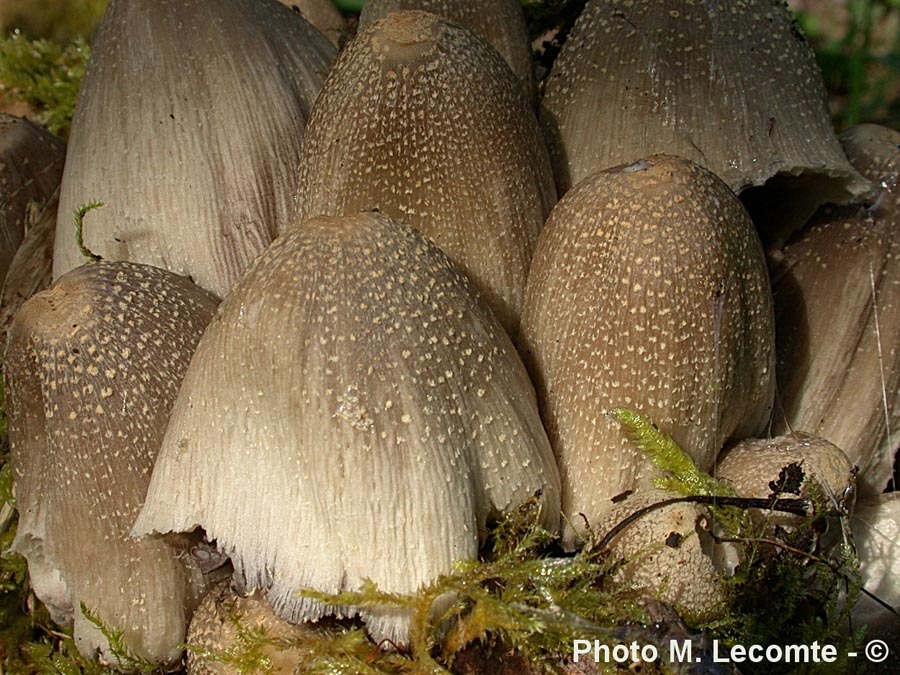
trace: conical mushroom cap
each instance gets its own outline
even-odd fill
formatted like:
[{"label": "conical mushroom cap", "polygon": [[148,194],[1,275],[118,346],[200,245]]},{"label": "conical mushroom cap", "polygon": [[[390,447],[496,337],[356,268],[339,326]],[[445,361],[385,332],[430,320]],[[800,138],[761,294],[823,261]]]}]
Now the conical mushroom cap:
[{"label": "conical mushroom cap", "polygon": [[775,434],[794,429],[811,432],[837,444],[860,469],[860,493],[873,495],[881,493],[892,476],[895,452],[900,438],[900,230],[900,189],[897,184],[900,167],[900,133],[873,125],[861,125],[841,136],[854,165],[878,186],[879,195],[873,207],[823,208],[784,252],[773,275],[778,343],[778,369],[780,412],[773,418]]},{"label": "conical mushroom cap", "polygon": [[[620,407],[635,409],[665,430],[706,471],[726,439],[761,433],[768,419],[774,393],[774,340],[770,289],[760,241],[742,205],[712,173],[684,159],[661,156],[596,174],[572,189],[554,209],[538,241],[528,283],[522,322],[522,340],[536,384],[542,415],[559,463],[563,484],[563,511],[573,524],[582,512],[591,522],[611,506],[610,499],[637,486],[648,474],[649,464],[607,412]],[[570,531],[564,538],[572,544],[575,535]]]},{"label": "conical mushroom cap", "polygon": [[892,475],[896,444],[900,436],[900,244],[896,224],[876,221],[863,207],[824,208],[796,241],[785,248],[783,258],[773,274],[778,347],[779,407],[773,418],[773,433],[778,434],[794,429],[821,436],[841,447],[860,469],[860,491],[864,494],[882,493]]},{"label": "conical mushroom cap", "polygon": [[501,55],[520,81],[527,100],[533,100],[535,95],[535,80],[528,34],[521,5],[517,0],[503,0],[488,2],[481,0],[367,0],[360,15],[360,29],[367,28],[393,11],[402,10],[421,10],[430,12],[470,30],[494,47]]},{"label": "conical mushroom cap", "polygon": [[[538,413],[529,379],[508,337],[461,275],[435,246],[408,226],[374,213],[311,220],[276,240],[229,295],[201,341],[177,401],[135,534],[191,530],[199,525],[233,561],[239,579],[250,589],[270,586],[268,596],[279,615],[292,621],[313,620],[331,611],[297,592],[308,587],[331,593],[359,587],[367,577],[387,591],[408,593],[450,569],[455,561],[475,557],[486,518],[515,506],[542,489],[546,527],[558,528],[558,473]],[[408,618],[404,612],[361,611],[373,636],[405,642]]]},{"label": "conical mushroom cap", "polygon": [[541,119],[549,145],[560,194],[594,172],[660,152],[687,157],[716,173],[736,192],[765,183],[777,175],[795,178],[796,189],[806,195],[800,224],[825,202],[844,203],[869,191],[871,187],[848,164],[835,137],[827,109],[824,86],[813,53],[784,5],[766,0],[712,0],[686,3],[679,0],[640,0],[624,3],[613,0],[590,0],[577,21],[547,80]]},{"label": "conical mushroom cap", "polygon": [[215,300],[185,279],[156,268],[134,264],[101,262],[74,270],[24,304],[11,327],[6,362],[10,446],[20,519],[13,548],[27,557],[36,594],[49,602],[56,617],[75,617],[75,639],[81,653],[92,657],[98,648],[106,661],[116,662],[101,632],[83,616],[79,608],[82,602],[112,630],[122,630],[125,644],[136,655],[154,662],[169,662],[180,657],[192,589],[189,572],[163,541],[133,541],[127,537],[143,500],[172,403],[196,342],[215,308]]},{"label": "conical mushroom cap", "polygon": [[86,202],[101,201],[106,205],[86,217],[83,239],[89,249],[105,258],[152,264],[190,277],[202,287],[222,297],[242,270],[271,242],[290,215],[305,122],[335,52],[325,38],[288,8],[273,0],[112,0],[96,35],[91,59],[74,116],[62,188],[54,264],[54,278],[85,262],[74,237],[71,213]]},{"label": "conical mushroom cap", "polygon": [[30,204],[35,201],[42,205],[49,200],[59,186],[63,170],[65,155],[65,146],[61,139],[27,120],[0,112],[0,284],[5,278],[9,267],[18,247],[24,238]]},{"label": "conical mushroom cap", "polygon": [[536,121],[511,72],[496,52],[472,33],[425,12],[393,12],[361,34],[342,52],[314,107],[303,152],[298,203],[301,219],[317,215],[336,216],[374,210],[406,221],[435,242],[469,276],[508,330],[516,330],[532,250],[542,225],[556,198],[549,161]]}]

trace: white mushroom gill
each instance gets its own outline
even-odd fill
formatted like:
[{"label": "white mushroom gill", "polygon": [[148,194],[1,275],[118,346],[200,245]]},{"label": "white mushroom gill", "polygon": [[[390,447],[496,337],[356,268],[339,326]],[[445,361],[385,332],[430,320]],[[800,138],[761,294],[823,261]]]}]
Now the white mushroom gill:
[{"label": "white mushroom gill", "polygon": [[509,332],[516,332],[529,263],[537,235],[556,198],[548,155],[533,114],[512,73],[495,50],[467,30],[422,11],[392,12],[360,35],[341,53],[314,106],[302,158],[298,205],[301,218],[319,215],[339,216],[373,209],[407,222],[434,241],[469,277]]},{"label": "white mushroom gill", "polygon": [[[506,334],[445,255],[415,230],[376,213],[336,218],[314,218],[276,240],[231,292],[202,340],[182,387],[135,533],[189,531],[200,525],[233,560],[237,576],[249,589],[269,587],[268,598],[281,616],[293,621],[314,620],[330,612],[356,614],[356,608],[330,609],[297,593],[304,587],[330,593],[357,588],[368,577],[386,591],[409,593],[450,569],[455,561],[475,557],[486,519],[543,491],[543,523],[554,531],[558,528],[559,478],[525,369]],[[406,642],[408,616],[399,610],[359,610],[374,637]]]},{"label": "white mushroom gill", "polygon": [[106,206],[91,213],[86,222],[84,238],[88,248],[107,259],[149,263],[190,277],[200,286],[222,297],[243,269],[269,244],[292,213],[297,167],[308,115],[335,52],[334,47],[303,19],[276,0],[111,0],[93,43],[92,56],[75,111],[63,181],[54,262],[54,278],[83,263],[71,222],[71,212],[84,203],[101,200]]},{"label": "white mushroom gill", "polygon": [[122,631],[125,646],[136,656],[160,664],[179,659],[196,579],[163,541],[133,541],[127,536],[143,501],[171,407],[194,348],[215,307],[215,299],[187,280],[158,268],[121,262],[102,262],[75,269],[24,304],[11,326],[5,366],[8,389],[9,438],[20,520],[13,548],[27,558],[34,592],[47,603],[56,620],[75,623],[74,636],[80,652],[91,657],[98,649],[106,662],[117,662],[100,630],[81,613],[82,602],[111,630]]},{"label": "white mushroom gill", "polygon": [[[705,470],[709,470],[725,439],[763,432],[769,417],[774,393],[774,343],[771,295],[761,244],[745,210],[727,186],[708,171],[684,159],[657,155],[634,165],[597,173],[571,190],[554,208],[537,244],[529,278],[522,320],[522,342],[536,386],[543,418],[561,469],[564,513],[575,526],[582,512],[591,523],[612,506],[610,499],[650,478],[653,469],[607,412],[619,406],[635,410],[657,423]],[[563,540],[574,545],[577,535],[570,527]]]}]

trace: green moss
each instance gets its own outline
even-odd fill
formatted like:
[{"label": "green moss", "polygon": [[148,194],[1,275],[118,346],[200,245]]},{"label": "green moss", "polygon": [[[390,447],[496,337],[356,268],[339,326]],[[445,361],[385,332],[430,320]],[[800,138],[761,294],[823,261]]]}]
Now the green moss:
[{"label": "green moss", "polygon": [[68,136],[77,97],[89,58],[89,48],[83,39],[77,38],[72,42],[64,45],[48,40],[31,40],[17,32],[7,37],[0,38],[0,82],[2,86],[2,97],[5,102],[25,102],[37,112],[37,122],[45,125],[50,131],[64,137]]},{"label": "green moss", "polygon": [[89,250],[84,243],[83,231],[84,223],[84,216],[89,212],[104,206],[103,202],[98,201],[94,201],[77,207],[74,213],[76,243],[82,255],[89,262],[96,262],[102,260],[102,257]]}]

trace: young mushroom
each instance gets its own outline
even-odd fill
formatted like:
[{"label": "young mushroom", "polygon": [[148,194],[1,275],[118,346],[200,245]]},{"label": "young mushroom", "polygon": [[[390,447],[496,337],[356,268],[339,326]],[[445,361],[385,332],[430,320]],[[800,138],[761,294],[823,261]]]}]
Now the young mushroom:
[{"label": "young mushroom", "polygon": [[132,656],[162,665],[178,660],[198,576],[163,541],[133,541],[127,536],[144,498],[171,407],[195,345],[215,309],[215,300],[188,280],[157,268],[122,262],[101,262],[76,269],[24,304],[11,325],[5,366],[11,459],[20,519],[12,549],[27,558],[33,588],[58,623],[74,623],[74,639],[81,654],[91,657],[99,650],[103,660],[127,671],[135,665],[120,660],[100,628],[121,632],[123,644]]},{"label": "young mushroom", "polygon": [[871,186],[848,164],[834,135],[825,101],[824,85],[812,51],[784,4],[763,0],[684,2],[680,0],[638,0],[624,3],[611,0],[589,0],[550,72],[542,105],[542,122],[554,164],[560,194],[594,172],[656,153],[678,154],[699,163],[717,174],[736,193],[771,182],[771,192],[743,195],[764,220],[773,217],[771,238],[776,240],[796,225],[802,224],[823,202],[845,203],[868,193]]},{"label": "young mushroom", "polygon": [[900,222],[900,189],[896,186],[900,164],[900,133],[868,125],[851,130],[842,138],[855,165],[880,189],[874,207],[825,207],[784,250],[773,273],[778,345],[779,410],[773,421],[774,434],[793,429],[814,433],[838,445],[860,469],[860,494],[881,494],[892,476],[895,455],[900,436]]},{"label": "young mushroom", "polygon": [[763,432],[768,420],[774,393],[774,340],[770,289],[760,241],[744,208],[725,185],[710,172],[685,159],[658,156],[596,174],[571,190],[554,209],[537,244],[526,292],[521,339],[537,389],[542,415],[560,466],[563,490],[563,511],[570,525],[563,539],[573,546],[581,513],[592,523],[612,506],[611,499],[646,482],[652,470],[607,411],[620,407],[632,408],[657,423],[705,470],[709,470],[725,439]]},{"label": "young mushroom", "polygon": [[556,199],[548,157],[533,114],[511,71],[496,51],[467,30],[422,11],[393,12],[364,31],[341,53],[314,107],[302,156],[298,206],[301,219],[317,215],[335,216],[373,210],[402,219],[433,240],[467,274],[510,333],[516,330],[532,250],[542,224]]},{"label": "young mushroom", "polygon": [[396,608],[328,607],[299,593],[305,587],[328,593],[359,589],[367,578],[388,592],[410,593],[452,568],[453,562],[475,558],[486,520],[542,491],[542,524],[555,531],[558,526],[559,478],[526,372],[508,337],[459,272],[433,244],[411,228],[377,213],[336,218],[322,217],[305,222],[274,242],[230,293],[200,343],[176,403],[143,510],[134,526],[135,535],[189,531],[200,525],[233,562],[238,583],[250,590],[265,588],[277,614],[293,622],[315,620],[327,614],[362,615],[373,638],[407,641],[408,613]]},{"label": "young mushroom", "polygon": [[391,12],[401,10],[421,10],[433,13],[451,22],[465,27],[490,44],[499,52],[521,83],[523,91],[529,101],[534,100],[536,91],[534,72],[528,35],[521,4],[516,0],[503,0],[486,3],[479,0],[367,0],[360,15],[360,30],[365,29]]},{"label": "young mushroom", "polygon": [[306,119],[336,50],[316,29],[276,0],[111,0],[93,43],[92,56],[75,111],[63,181],[54,262],[54,278],[84,262],[73,232],[71,213],[86,202],[99,201],[106,205],[86,218],[84,243],[102,257],[153,264],[190,277],[201,287],[222,296],[245,267],[269,244],[290,216]]}]

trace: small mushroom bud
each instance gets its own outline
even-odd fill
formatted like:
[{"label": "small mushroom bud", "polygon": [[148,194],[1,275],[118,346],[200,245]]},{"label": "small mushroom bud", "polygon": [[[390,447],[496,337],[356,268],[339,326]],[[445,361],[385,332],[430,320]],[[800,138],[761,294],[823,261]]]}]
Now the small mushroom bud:
[{"label": "small mushroom bud", "polygon": [[608,0],[590,0],[577,20],[548,77],[541,115],[560,194],[596,171],[661,152],[687,157],[716,173],[735,193],[773,181],[772,191],[746,197],[755,208],[778,212],[770,226],[784,231],[801,224],[824,202],[846,203],[870,192],[871,186],[847,163],[832,129],[822,78],[813,53],[785,5],[767,0],[683,2],[679,0],[640,0],[624,3]]},{"label": "small mushroom bud", "polygon": [[[756,499],[807,499],[820,502],[811,506],[811,510],[825,502],[836,508],[840,501],[847,498],[855,485],[855,470],[845,454],[840,448],[824,439],[797,432],[771,439],[747,439],[723,451],[716,462],[716,477],[730,484],[738,496]],[[774,511],[764,513],[768,525],[795,525],[803,520],[800,516]],[[852,502],[846,505],[849,510]]]},{"label": "small mushroom bud", "polygon": [[276,615],[267,601],[264,593],[258,591],[245,597],[235,594],[226,583],[209,591],[192,616],[187,638],[187,675],[242,675],[246,670],[224,658],[240,649],[240,635],[251,631],[263,637],[259,655],[267,661],[269,675],[293,675],[301,662],[302,653],[290,644],[310,636],[312,628],[290,624]]},{"label": "small mushroom bud", "polygon": [[[338,218],[316,217],[282,236],[259,258],[227,298],[199,344],[176,403],[143,510],[134,526],[135,534],[182,532],[201,526],[234,563],[237,583],[250,591],[264,587],[278,615],[291,621],[315,620],[329,613],[353,615],[358,608],[328,608],[298,592],[305,587],[328,593],[359,589],[366,578],[389,592],[410,593],[452,568],[453,562],[475,558],[486,521],[542,491],[542,524],[555,531],[558,527],[559,478],[526,371],[508,337],[459,272],[431,242],[407,226],[375,213]],[[408,615],[401,609],[358,609],[372,636],[406,642]]]},{"label": "small mushroom bud", "polygon": [[[135,656],[156,663],[169,663],[179,658],[197,578],[163,541],[133,541],[127,536],[142,503],[173,401],[194,347],[215,308],[214,299],[187,280],[160,269],[128,263],[101,262],[73,270],[23,305],[11,327],[5,364],[11,457],[20,518],[13,549],[27,558],[33,588],[59,623],[74,623],[74,637],[80,653],[90,657],[99,649],[104,662],[118,662],[95,620],[121,634],[126,648]],[[82,602],[91,617],[81,611]]]},{"label": "small mushroom bud", "polygon": [[[555,207],[538,241],[528,283],[522,323],[522,341],[535,382],[545,424],[561,468],[564,515],[574,524],[582,513],[592,523],[611,506],[610,499],[649,479],[652,468],[606,411],[625,406],[658,423],[703,470],[709,470],[725,439],[763,432],[768,420],[774,393],[774,342],[771,300],[765,263],[759,239],[744,208],[723,183],[707,170],[681,158],[659,156],[597,174],[579,184]],[[570,546],[577,538],[571,530],[563,537]]]},{"label": "small mushroom bud", "polygon": [[785,248],[773,273],[778,345],[778,371],[780,410],[773,419],[773,433],[795,429],[813,433],[837,444],[860,469],[860,494],[871,495],[882,493],[892,476],[895,452],[900,438],[900,233],[900,189],[896,186],[900,164],[899,133],[868,125],[851,130],[843,138],[853,162],[879,187],[879,197],[874,207],[823,208],[792,243]]},{"label": "small mushroom bud", "polygon": [[490,44],[499,52],[520,81],[527,100],[535,99],[535,80],[527,29],[521,5],[517,0],[503,0],[486,3],[480,0],[368,0],[364,5],[360,18],[360,28],[365,29],[391,12],[399,10],[421,10],[433,13],[451,22],[465,27]]},{"label": "small mushroom bud", "polygon": [[[626,526],[609,541],[609,549],[615,559],[623,561],[614,574],[615,581],[630,584],[644,594],[672,605],[691,622],[707,621],[720,615],[725,610],[727,597],[721,574],[716,565],[717,556],[715,539],[708,532],[712,524],[703,508],[691,503],[679,503],[648,511]],[[601,518],[595,531],[602,536],[639,511],[673,496],[655,488],[636,492],[617,504]]]},{"label": "small mushroom bud", "polygon": [[60,184],[65,156],[65,146],[60,139],[27,120],[0,112],[0,285],[3,281],[16,251],[24,237],[31,204],[35,202],[42,206],[50,199]]},{"label": "small mushroom bud", "polygon": [[272,240],[292,214],[298,164],[306,119],[336,50],[319,32],[276,0],[111,0],[93,43],[92,56],[75,111],[60,200],[60,213],[54,259],[54,278],[85,262],[73,235],[71,213],[85,202],[100,201],[106,205],[88,215],[83,236],[86,247],[105,258],[151,264],[188,276],[205,289],[222,296],[243,270]]},{"label": "small mushroom bud", "polygon": [[466,273],[509,331],[516,331],[532,249],[544,220],[556,198],[549,160],[533,115],[511,71],[496,52],[469,31],[425,12],[394,12],[359,35],[339,57],[314,107],[303,152],[298,203],[301,219],[317,215],[337,216],[373,210],[404,220],[431,239]]}]

